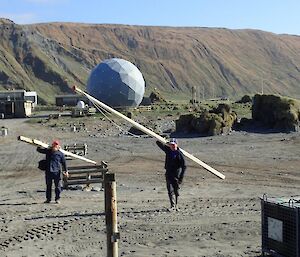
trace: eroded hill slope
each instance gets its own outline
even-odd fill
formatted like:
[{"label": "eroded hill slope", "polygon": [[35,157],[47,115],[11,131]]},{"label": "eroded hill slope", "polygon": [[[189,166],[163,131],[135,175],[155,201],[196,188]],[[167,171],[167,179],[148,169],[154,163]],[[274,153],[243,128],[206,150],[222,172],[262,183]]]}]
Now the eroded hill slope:
[{"label": "eroded hill slope", "polygon": [[190,28],[156,27],[114,25],[102,25],[67,23],[54,23],[27,25],[17,25],[3,18],[0,22],[0,88],[23,88],[37,91],[43,102],[54,102],[54,94],[70,93],[69,86],[75,83],[81,87],[85,87],[90,70],[97,64],[105,59],[114,57],[123,58],[132,62],[139,67],[145,78],[148,91],[155,87],[164,92],[171,94],[175,92],[179,95],[191,95],[191,87],[195,87],[199,95],[209,98],[219,96],[229,96],[234,97],[259,92],[263,89],[266,93],[276,93],[295,97],[300,95],[300,37],[289,35],[281,35],[255,30],[233,30],[218,28]]}]

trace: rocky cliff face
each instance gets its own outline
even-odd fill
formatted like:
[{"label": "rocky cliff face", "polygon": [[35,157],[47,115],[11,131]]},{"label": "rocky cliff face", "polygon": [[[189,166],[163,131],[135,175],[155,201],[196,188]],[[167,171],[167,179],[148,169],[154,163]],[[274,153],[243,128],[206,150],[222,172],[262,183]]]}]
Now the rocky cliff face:
[{"label": "rocky cliff face", "polygon": [[155,87],[168,94],[185,95],[188,99],[193,86],[200,95],[208,98],[220,96],[239,96],[259,92],[263,89],[266,93],[276,93],[292,96],[300,96],[300,37],[289,35],[280,35],[254,30],[236,30],[200,28],[147,27],[137,26],[77,24],[69,23],[53,23],[21,26],[3,18],[0,22],[0,89],[7,88],[24,88],[30,90],[36,90],[43,102],[54,102],[54,95],[70,92],[69,86],[75,84],[84,89],[91,69],[100,62],[105,59],[114,57],[123,58],[134,63],[142,72],[145,78],[148,92]]}]

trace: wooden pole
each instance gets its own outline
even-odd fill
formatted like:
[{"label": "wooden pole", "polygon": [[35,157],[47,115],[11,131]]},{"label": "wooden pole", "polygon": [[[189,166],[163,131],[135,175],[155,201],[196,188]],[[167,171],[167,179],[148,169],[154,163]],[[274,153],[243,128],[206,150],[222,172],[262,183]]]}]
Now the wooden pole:
[{"label": "wooden pole", "polygon": [[196,89],[193,85],[192,87],[192,103],[195,108],[196,105]]},{"label": "wooden pole", "polygon": [[106,222],[107,244],[107,257],[118,257],[118,239],[121,239],[120,238],[117,226],[117,206],[116,191],[116,187],[115,174],[113,173],[106,173],[104,178],[105,190],[105,208]]},{"label": "wooden pole", "polygon": [[[154,132],[138,123],[119,112],[108,106],[97,99],[91,96],[77,87],[75,85],[72,89],[76,92],[86,96],[90,101],[96,103],[108,111],[118,116],[132,124],[135,127],[150,136],[165,144],[167,143],[167,140]],[[225,175],[216,170],[205,163],[191,154],[190,154],[181,148],[180,147],[181,152],[188,158],[200,165],[207,170],[218,177],[222,179],[225,179]]]},{"label": "wooden pole", "polygon": [[[50,146],[46,143],[43,142],[36,139],[33,139],[22,136],[19,136],[18,139],[19,140],[30,144],[44,148],[49,148]],[[61,149],[58,150],[60,151],[66,155],[66,156],[70,156],[81,160],[87,162],[94,164],[96,164],[98,163],[94,161],[86,158],[82,156],[77,155],[68,151]]]}]

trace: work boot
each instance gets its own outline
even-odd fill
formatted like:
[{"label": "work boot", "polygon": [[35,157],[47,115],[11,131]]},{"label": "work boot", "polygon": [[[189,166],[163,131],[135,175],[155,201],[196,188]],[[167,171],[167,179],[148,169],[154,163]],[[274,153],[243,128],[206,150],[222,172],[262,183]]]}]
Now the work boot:
[{"label": "work boot", "polygon": [[169,198],[171,207],[171,210],[173,208],[174,209],[176,205],[176,199],[174,195],[169,194]]},{"label": "work boot", "polygon": [[169,212],[173,212],[176,211],[176,206],[174,206],[176,205],[172,206],[166,210]]},{"label": "work boot", "polygon": [[48,200],[45,200],[44,203],[50,203],[52,201]]},{"label": "work boot", "polygon": [[58,198],[56,201],[55,199],[55,204],[60,204],[60,200]]}]

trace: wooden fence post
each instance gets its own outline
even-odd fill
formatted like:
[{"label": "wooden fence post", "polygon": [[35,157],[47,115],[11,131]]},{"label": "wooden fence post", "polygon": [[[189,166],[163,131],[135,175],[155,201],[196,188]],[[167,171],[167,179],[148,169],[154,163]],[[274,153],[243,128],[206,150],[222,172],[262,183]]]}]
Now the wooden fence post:
[{"label": "wooden fence post", "polygon": [[104,178],[105,190],[105,210],[106,222],[107,244],[107,257],[118,257],[118,239],[120,238],[117,226],[117,206],[116,191],[116,187],[115,174],[113,173],[106,173]]}]

